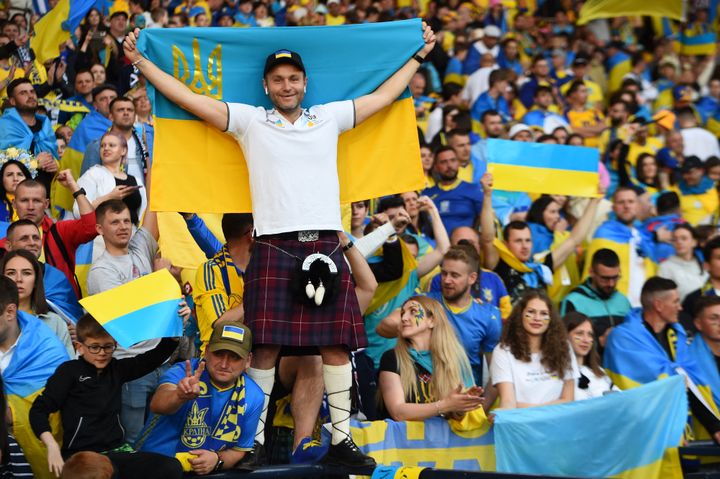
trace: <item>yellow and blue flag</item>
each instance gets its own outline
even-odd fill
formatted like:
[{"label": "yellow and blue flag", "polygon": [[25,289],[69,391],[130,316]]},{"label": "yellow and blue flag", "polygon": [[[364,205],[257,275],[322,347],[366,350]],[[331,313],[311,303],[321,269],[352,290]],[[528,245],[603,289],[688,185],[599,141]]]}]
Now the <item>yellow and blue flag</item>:
[{"label": "yellow and blue flag", "polygon": [[655,0],[652,4],[652,8],[648,8],[648,3],[644,0],[588,0],[583,6],[579,13],[578,25],[583,25],[592,20],[604,18],[610,18],[626,16],[651,16],[664,17],[684,21],[683,1],[679,0]]},{"label": "yellow and blue flag", "polygon": [[625,77],[632,70],[631,60],[630,56],[623,51],[620,51],[607,59],[605,65],[608,76],[608,83],[607,90],[609,93],[613,93],[618,90],[619,90]]},{"label": "yellow and blue flag", "polygon": [[685,28],[680,36],[680,54],[691,56],[698,55],[714,55],[716,51],[717,34],[709,25],[694,24]]},{"label": "yellow and blue flag", "polygon": [[[259,29],[224,29],[210,28],[145,30],[139,38],[139,50],[164,70],[197,92],[220,100],[271,107],[262,87],[262,74],[266,56],[277,49],[291,48],[302,56],[308,75],[308,83],[304,106],[355,98],[372,92],[404,64],[423,44],[420,19],[395,22],[327,27],[302,27]],[[240,147],[234,139],[199,120],[151,89],[156,121],[151,208],[158,211],[242,212],[251,211],[247,169]],[[341,137],[338,146],[338,168],[342,204],[399,192],[422,189],[425,181],[421,166],[413,101],[406,90],[393,104]],[[212,185],[205,189],[196,185]]]},{"label": "yellow and blue flag", "polygon": [[[687,417],[688,402],[683,378],[673,377],[632,390],[589,400],[549,406],[497,411],[494,423],[495,452],[498,472],[561,476],[660,479],[682,478],[677,449],[682,439]],[[632,426],[628,428],[628,418],[632,418]]]},{"label": "yellow and blue flag", "polygon": [[[97,111],[93,110],[82,120],[73,134],[60,161],[60,169],[71,169],[75,179],[79,178],[85,151],[88,144],[99,138],[112,126],[112,122]],[[54,209],[53,213],[57,213],[63,210],[72,211],[74,200],[71,192],[55,181],[53,181],[51,189],[51,203]]]},{"label": "yellow and blue flag", "polygon": [[487,146],[488,169],[494,176],[494,187],[500,190],[566,195],[586,197],[594,197],[598,195],[599,174],[599,153],[597,149],[581,147],[520,142],[506,140],[488,139]]},{"label": "yellow and blue flag", "polygon": [[[21,333],[9,364],[2,376],[6,396],[12,412],[14,434],[23,450],[36,478],[47,479],[54,477],[49,471],[46,448],[35,435],[30,426],[28,415],[34,399],[42,392],[48,379],[59,365],[70,359],[64,346],[51,330],[37,318],[18,310],[17,319]],[[52,431],[57,440],[61,440],[59,415],[53,414],[51,418]]]},{"label": "yellow and blue flag", "polygon": [[[625,272],[630,271],[631,243],[633,236],[631,228],[616,220],[608,220],[600,225],[596,231],[585,254],[585,258],[592,258],[596,251],[607,248],[617,253],[620,260],[620,269]],[[639,246],[647,277],[653,276],[657,268],[656,253],[650,245],[650,241],[643,240],[639,242]],[[626,296],[629,292],[629,274],[623,274],[618,281],[617,289]],[[585,261],[582,279],[588,278],[591,261]]]},{"label": "yellow and blue flag", "polygon": [[181,290],[179,284],[168,270],[163,269],[107,291],[81,299],[80,303],[107,331],[122,347],[127,348],[140,341],[164,337],[177,337],[182,335],[182,320],[178,313],[178,305],[181,298]]},{"label": "yellow and blue flag", "polygon": [[82,21],[89,10],[93,7],[95,0],[61,0],[34,25],[34,33],[30,41],[30,46],[36,54],[36,58],[42,63],[57,57],[59,53],[59,46],[70,38]]}]

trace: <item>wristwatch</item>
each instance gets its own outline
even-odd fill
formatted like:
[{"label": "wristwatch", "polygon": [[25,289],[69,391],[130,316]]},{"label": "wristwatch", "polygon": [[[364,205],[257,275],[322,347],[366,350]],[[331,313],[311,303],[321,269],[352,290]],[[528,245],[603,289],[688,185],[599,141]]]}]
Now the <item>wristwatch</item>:
[{"label": "wristwatch", "polygon": [[222,469],[224,465],[224,461],[220,458],[219,453],[215,453],[218,457],[218,461],[213,470],[213,472],[216,472]]},{"label": "wristwatch", "polygon": [[76,199],[81,195],[86,195],[86,192],[84,188],[80,188],[72,194],[73,198]]}]

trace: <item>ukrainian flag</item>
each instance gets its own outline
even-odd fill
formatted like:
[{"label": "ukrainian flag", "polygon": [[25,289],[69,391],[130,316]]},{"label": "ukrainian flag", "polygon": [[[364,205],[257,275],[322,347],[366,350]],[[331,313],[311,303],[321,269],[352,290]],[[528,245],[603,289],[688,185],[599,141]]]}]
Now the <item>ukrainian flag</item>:
[{"label": "ukrainian flag", "polygon": [[[60,170],[67,169],[71,170],[76,180],[80,174],[83,158],[87,145],[91,142],[99,138],[112,126],[112,122],[97,111],[94,110],[82,120],[73,134],[71,139],[60,161]],[[54,213],[64,210],[71,211],[74,201],[70,192],[54,180],[51,189],[51,204],[53,205]]]},{"label": "ukrainian flag", "polygon": [[702,25],[695,24],[683,30],[680,36],[680,54],[692,56],[697,55],[714,55],[716,51],[716,43],[717,39],[716,32]]},{"label": "ukrainian flag", "polygon": [[597,149],[581,147],[520,142],[506,140],[488,139],[487,144],[488,171],[493,174],[495,187],[500,190],[566,195],[586,197],[594,197],[598,195],[599,174],[599,153]]},{"label": "ukrainian flag", "polygon": [[59,53],[59,46],[70,38],[96,0],[60,0],[53,9],[45,15],[35,24],[33,36],[30,41],[30,46],[36,54],[36,58],[42,63],[57,57]]},{"label": "ukrainian flag", "polygon": [[[309,75],[305,106],[355,98],[372,92],[405,63],[423,45],[420,19],[396,22],[328,27],[303,27],[260,29],[226,29],[210,28],[145,30],[140,37],[139,48],[149,59],[197,92],[222,100],[271,107],[262,87],[262,73],[266,56],[277,49],[291,48],[302,56]],[[151,89],[156,120],[156,129],[151,207],[159,211],[243,212],[251,210],[247,169],[239,146],[233,138],[203,123]],[[338,148],[338,165],[342,204],[399,192],[422,189],[425,181],[419,158],[419,147],[413,102],[407,91],[392,105],[340,137]],[[212,185],[212,188],[198,188],[197,185]]]},{"label": "ukrainian flag", "polygon": [[[630,228],[615,220],[609,220],[604,223],[597,229],[593,238],[584,256],[589,259],[600,249],[607,248],[617,253],[620,259],[620,268],[622,272],[628,272],[632,269],[629,263],[630,253],[630,242],[632,238],[632,232]],[[654,258],[654,253],[647,245],[648,241],[641,241],[640,246],[644,255],[644,261],[647,278],[653,276],[657,268],[657,264]],[[622,293],[627,295],[629,290],[629,274],[623,273],[617,283],[617,289]],[[591,261],[585,261],[585,266],[583,272],[583,280],[588,277]]]},{"label": "ukrainian flag", "polygon": [[93,316],[122,347],[127,348],[140,341],[164,337],[177,337],[182,335],[182,321],[178,314],[178,305],[182,296],[179,284],[168,270],[163,269],[107,291],[80,300],[81,305]]},{"label": "ukrainian flag", "polygon": [[579,13],[578,25],[583,25],[595,19],[621,17],[622,16],[652,16],[672,18],[677,20],[684,21],[683,1],[679,0],[656,0],[652,2],[652,8],[648,8],[647,0],[588,0],[583,6]]},{"label": "ukrainian flag", "polygon": [[[28,417],[29,411],[35,398],[40,395],[48,379],[58,366],[69,359],[65,348],[52,331],[37,318],[18,310],[17,321],[22,333],[19,338],[15,350],[8,366],[2,376],[5,392],[13,417],[13,432],[23,450],[36,478],[43,479],[55,478],[49,471],[46,449],[31,429]],[[57,440],[61,441],[59,414],[53,414],[51,418],[52,431]]]},{"label": "ukrainian flag", "polygon": [[[498,472],[581,477],[608,477],[630,479],[682,479],[677,449],[682,439],[687,417],[688,402],[682,377],[673,377],[632,390],[589,400],[549,406],[497,411],[494,423],[495,450]],[[628,428],[628,418],[632,418],[632,426]]]},{"label": "ukrainian flag", "polygon": [[608,92],[613,93],[620,89],[623,80],[626,74],[628,74],[631,70],[631,60],[629,55],[622,51],[621,51],[606,60],[606,69],[608,73]]}]

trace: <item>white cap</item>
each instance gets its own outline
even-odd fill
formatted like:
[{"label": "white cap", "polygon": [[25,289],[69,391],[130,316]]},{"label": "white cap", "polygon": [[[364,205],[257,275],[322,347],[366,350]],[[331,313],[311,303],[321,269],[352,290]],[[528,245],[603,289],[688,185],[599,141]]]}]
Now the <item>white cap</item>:
[{"label": "white cap", "polygon": [[525,131],[529,132],[532,136],[532,132],[528,125],[521,123],[517,123],[510,128],[509,133],[509,137],[511,140],[519,133]]},{"label": "white cap", "polygon": [[327,0],[326,4],[328,5],[333,4],[339,4],[340,2],[340,0]]},{"label": "white cap", "polygon": [[469,40],[472,42],[481,39],[484,35],[484,30],[480,28],[476,28],[476,29],[471,30]]},{"label": "white cap", "polygon": [[324,15],[328,13],[328,10],[326,6],[322,4],[318,4],[314,11],[316,12],[314,13],[324,14]]},{"label": "white cap", "polygon": [[500,29],[497,26],[493,25],[489,25],[484,27],[484,36],[491,37],[499,38],[502,34]]}]

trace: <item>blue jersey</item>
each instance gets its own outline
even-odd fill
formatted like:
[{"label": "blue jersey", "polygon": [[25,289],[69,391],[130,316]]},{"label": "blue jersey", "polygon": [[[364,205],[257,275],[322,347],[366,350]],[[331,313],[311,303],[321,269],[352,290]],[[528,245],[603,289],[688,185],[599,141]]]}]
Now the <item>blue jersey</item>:
[{"label": "blue jersey", "polygon": [[447,187],[438,184],[423,191],[423,195],[427,195],[433,200],[437,207],[443,223],[448,233],[450,235],[455,228],[462,226],[473,226],[482,209],[483,199],[483,192],[482,187],[478,184],[469,183],[458,179],[454,184]]},{"label": "blue jersey", "polygon": [[502,328],[502,322],[500,310],[491,304],[483,303],[473,300],[468,307],[460,311],[454,311],[448,307],[443,298],[441,293],[429,292],[427,296],[441,303],[445,309],[448,319],[455,329],[456,333],[468,356],[475,381],[479,384],[482,377],[482,353],[491,353],[499,341]]},{"label": "blue jersey", "polygon": [[[140,450],[159,453],[173,458],[176,453],[186,449],[180,444],[193,445],[192,449],[201,449],[207,436],[213,434],[228,401],[231,397],[235,388],[220,390],[209,381],[201,380],[209,377],[207,371],[202,374],[200,384],[201,398],[206,398],[209,407],[200,411],[193,416],[192,406],[195,402],[187,401],[176,413],[168,415],[154,415],[150,417],[141,435]],[[232,449],[252,450],[256,429],[263,406],[264,396],[259,386],[248,375],[244,374],[244,405],[237,417],[241,432]],[[160,384],[178,384],[186,375],[185,363],[178,363],[168,370],[160,380]],[[192,367],[195,371],[200,361],[192,358]]]}]

